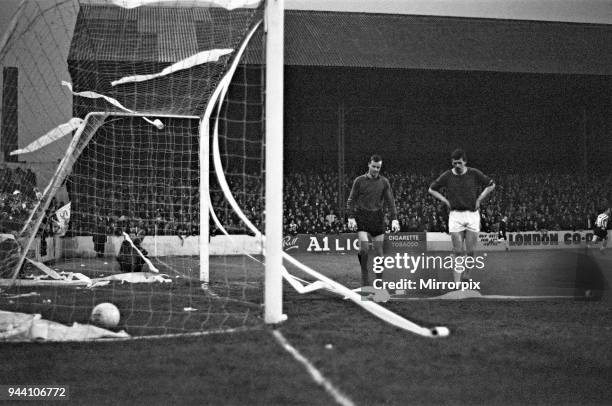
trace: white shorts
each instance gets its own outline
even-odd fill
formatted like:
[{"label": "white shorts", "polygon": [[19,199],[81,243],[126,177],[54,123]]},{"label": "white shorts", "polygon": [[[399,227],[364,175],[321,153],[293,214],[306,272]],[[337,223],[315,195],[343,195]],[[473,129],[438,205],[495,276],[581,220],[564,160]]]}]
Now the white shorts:
[{"label": "white shorts", "polygon": [[467,230],[474,232],[480,232],[480,214],[478,210],[476,211],[451,211],[449,215],[449,232],[461,232]]}]

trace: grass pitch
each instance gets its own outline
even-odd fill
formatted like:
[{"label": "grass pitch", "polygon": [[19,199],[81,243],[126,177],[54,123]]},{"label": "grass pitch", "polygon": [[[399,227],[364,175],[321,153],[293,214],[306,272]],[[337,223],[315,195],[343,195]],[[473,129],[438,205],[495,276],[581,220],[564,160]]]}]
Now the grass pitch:
[{"label": "grass pitch", "polygon": [[[577,294],[574,299],[516,301],[482,300],[391,301],[382,305],[409,319],[427,326],[444,325],[451,329],[451,336],[439,339],[424,338],[391,327],[348,301],[326,292],[299,295],[286,286],[284,311],[290,318],[278,327],[288,340],[338,388],[358,405],[452,404],[612,404],[612,300],[609,287],[612,257],[598,253],[534,251],[489,253],[487,270],[473,277],[482,279],[483,294]],[[4,360],[0,380],[4,384],[38,385],[53,384],[70,386],[70,398],[65,404],[99,404],[322,405],[333,404],[333,400],[273,338],[269,329],[255,322],[247,331],[194,337],[88,343],[3,344],[0,348],[0,359]],[[355,255],[322,254],[300,256],[307,265],[351,287],[358,286],[359,274]],[[581,295],[592,283],[602,287],[601,295],[588,299]],[[67,307],[57,307],[55,313],[69,311]],[[436,271],[436,277],[445,278],[445,273]]]}]

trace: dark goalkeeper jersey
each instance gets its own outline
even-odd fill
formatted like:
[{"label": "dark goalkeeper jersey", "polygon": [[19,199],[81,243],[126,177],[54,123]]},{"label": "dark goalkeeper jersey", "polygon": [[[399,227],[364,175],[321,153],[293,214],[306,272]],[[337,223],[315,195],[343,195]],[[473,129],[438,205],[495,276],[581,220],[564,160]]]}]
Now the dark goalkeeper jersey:
[{"label": "dark goalkeeper jersey", "polygon": [[438,192],[442,187],[446,188],[445,195],[451,206],[451,210],[464,211],[476,211],[476,201],[483,188],[493,184],[493,180],[477,169],[468,167],[466,173],[459,175],[454,174],[451,169],[445,172],[431,184],[430,188]]},{"label": "dark goalkeeper jersey", "polygon": [[397,219],[397,213],[394,199],[388,179],[380,175],[376,178],[369,177],[366,173],[356,178],[353,184],[347,203],[349,217],[354,217],[358,209],[372,211],[382,210],[385,200],[389,208],[392,220]]}]

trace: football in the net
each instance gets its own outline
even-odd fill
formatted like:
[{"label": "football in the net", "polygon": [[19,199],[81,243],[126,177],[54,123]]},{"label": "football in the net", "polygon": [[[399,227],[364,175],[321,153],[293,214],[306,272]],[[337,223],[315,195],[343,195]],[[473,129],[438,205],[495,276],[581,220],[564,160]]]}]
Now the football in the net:
[{"label": "football in the net", "polygon": [[101,303],[95,306],[92,311],[90,318],[91,322],[99,326],[109,328],[115,327],[119,324],[120,318],[120,313],[118,308],[114,304],[106,302],[107,303]]}]

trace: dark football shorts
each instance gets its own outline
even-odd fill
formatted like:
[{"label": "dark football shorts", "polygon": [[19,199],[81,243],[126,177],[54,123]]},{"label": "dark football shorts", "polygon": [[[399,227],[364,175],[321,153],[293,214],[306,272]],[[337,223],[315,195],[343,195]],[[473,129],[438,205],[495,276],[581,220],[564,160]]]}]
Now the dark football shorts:
[{"label": "dark football shorts", "polygon": [[599,228],[595,228],[593,231],[596,236],[600,239],[603,240],[607,239],[607,230],[605,229]]},{"label": "dark football shorts", "polygon": [[358,209],[355,216],[357,225],[357,231],[363,231],[367,232],[373,236],[384,234],[384,215],[382,210],[372,211]]}]

